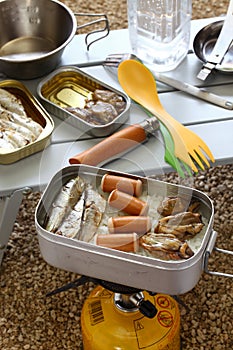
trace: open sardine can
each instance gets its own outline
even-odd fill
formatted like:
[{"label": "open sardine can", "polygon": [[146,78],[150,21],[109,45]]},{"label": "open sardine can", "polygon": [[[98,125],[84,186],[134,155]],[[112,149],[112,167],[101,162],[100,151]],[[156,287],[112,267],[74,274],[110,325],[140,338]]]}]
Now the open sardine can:
[{"label": "open sardine can", "polygon": [[[76,128],[92,136],[99,137],[103,137],[113,133],[117,129],[126,122],[129,117],[130,99],[126,94],[84,72],[79,68],[71,66],[64,66],[57,69],[46,77],[39,83],[37,91],[39,97],[42,103],[49,112]],[[99,99],[99,93],[103,95]]]},{"label": "open sardine can", "polygon": [[0,121],[1,125],[1,129],[0,136],[1,140],[0,151],[0,164],[10,164],[37,152],[41,151],[49,145],[51,140],[51,135],[54,128],[54,124],[53,120],[48,113],[40,103],[23,84],[15,80],[5,80],[0,83],[0,95],[1,117]]}]

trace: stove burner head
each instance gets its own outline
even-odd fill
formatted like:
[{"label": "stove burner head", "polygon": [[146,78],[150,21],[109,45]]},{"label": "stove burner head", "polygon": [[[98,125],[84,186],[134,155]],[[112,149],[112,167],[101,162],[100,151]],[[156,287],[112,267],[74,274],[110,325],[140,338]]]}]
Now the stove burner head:
[{"label": "stove burner head", "polygon": [[123,285],[116,283],[103,280],[97,280],[99,285],[100,285],[106,289],[107,289],[115,293],[124,294],[133,294],[137,293],[141,291],[142,290],[131,287]]}]

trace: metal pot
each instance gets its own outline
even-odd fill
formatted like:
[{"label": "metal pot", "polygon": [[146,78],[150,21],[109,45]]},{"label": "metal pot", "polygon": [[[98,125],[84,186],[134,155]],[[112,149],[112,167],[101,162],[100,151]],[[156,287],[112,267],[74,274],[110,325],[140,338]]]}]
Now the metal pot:
[{"label": "metal pot", "polygon": [[[199,59],[203,62],[206,63],[213,49],[222,29],[224,21],[218,21],[209,24],[201,29],[196,35],[194,39],[193,46],[194,52]],[[233,69],[233,44],[231,44],[221,63],[221,64],[216,65],[216,69],[222,72],[227,73],[231,73],[232,75]]]},{"label": "metal pot", "polygon": [[[210,199],[203,193],[194,189],[167,183],[156,180],[106,170],[99,168],[82,165],[70,166],[61,170],[55,175],[46,189],[38,205],[35,215],[35,223],[38,234],[40,249],[44,259],[50,264],[59,268],[123,285],[145,290],[170,294],[181,294],[190,290],[196,285],[200,278],[204,267],[207,269],[208,259],[214,247],[217,235],[213,228],[213,220],[214,212],[213,205]],[[114,175],[126,176],[132,178],[140,179],[149,195],[163,196],[179,194],[188,198],[195,198],[199,200],[201,204],[200,210],[202,214],[206,219],[205,233],[198,249],[192,257],[186,260],[176,261],[166,261],[141,255],[123,252],[103,247],[77,240],[54,234],[46,230],[43,223],[56,195],[66,181],[73,177],[79,175],[93,184],[94,188],[98,189],[102,178],[106,173]]]},{"label": "metal pot", "polygon": [[5,0],[0,3],[0,71],[5,74],[13,78],[22,79],[33,79],[44,75],[52,71],[57,65],[65,48],[73,38],[78,28],[75,14],[66,6],[62,3],[55,0]]}]

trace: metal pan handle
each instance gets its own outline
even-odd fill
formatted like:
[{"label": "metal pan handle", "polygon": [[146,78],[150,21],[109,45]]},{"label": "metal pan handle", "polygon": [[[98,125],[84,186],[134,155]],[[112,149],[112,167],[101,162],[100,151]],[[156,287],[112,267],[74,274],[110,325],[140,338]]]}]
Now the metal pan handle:
[{"label": "metal pan handle", "polygon": [[[89,22],[81,25],[77,25],[77,31],[85,27],[95,25],[95,28],[97,24],[103,24],[103,28],[97,29],[94,30],[88,33],[85,37],[85,43],[87,47],[87,51],[88,51],[91,45],[95,42],[101,39],[102,39],[108,35],[110,31],[110,27],[108,18],[106,14],[85,13],[84,13],[74,13],[74,14],[77,18],[78,16],[82,17],[86,17],[97,18],[92,21]],[[99,34],[97,33],[101,33],[101,35],[88,43],[88,41],[89,37],[93,34]]]},{"label": "metal pan handle", "polygon": [[209,259],[210,255],[213,250],[217,252],[226,254],[233,255],[233,252],[231,251],[222,249],[215,247],[214,246],[217,237],[217,233],[218,232],[214,231],[213,232],[207,247],[204,258],[204,271],[209,274],[212,275],[224,277],[228,277],[233,278],[233,274],[224,273],[215,271],[210,271],[208,268]]}]

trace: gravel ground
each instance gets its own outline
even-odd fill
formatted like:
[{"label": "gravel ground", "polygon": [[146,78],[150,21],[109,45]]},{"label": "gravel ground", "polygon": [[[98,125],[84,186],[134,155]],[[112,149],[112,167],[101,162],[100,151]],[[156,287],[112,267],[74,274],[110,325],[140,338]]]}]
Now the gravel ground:
[{"label": "gravel ground", "polygon": [[[74,350],[82,349],[82,341],[80,327],[80,313],[84,301],[93,287],[91,283],[73,290],[61,293],[53,297],[46,298],[46,293],[77,278],[75,274],[57,269],[48,265],[41,256],[34,224],[34,211],[40,197],[40,193],[31,193],[24,198],[2,263],[0,278],[0,350],[61,350],[65,349]],[[199,282],[194,289],[180,297],[187,307],[180,306],[181,318],[181,336],[184,350],[233,350],[233,333],[231,312],[233,304],[233,294],[232,279],[203,274]],[[218,232],[216,246],[226,249],[233,250],[233,164],[220,167],[215,167],[196,175],[193,179],[192,186],[206,193],[213,201],[215,209],[214,229]],[[89,6],[90,12],[108,12],[112,29],[126,26],[126,1],[108,1],[98,0]],[[228,2],[202,1],[193,1],[193,18],[198,18],[225,14]],[[232,273],[232,263],[228,255],[213,252],[210,259],[209,269],[228,273]],[[68,1],[64,1],[74,10],[87,12],[86,5],[78,4]],[[175,183],[181,183],[175,174],[163,175],[163,180]]]},{"label": "gravel ground", "polygon": [[[82,1],[63,0],[63,2],[69,6],[74,12],[95,13],[107,13],[110,22],[111,30],[127,27],[127,0],[116,1],[112,0],[97,0],[93,2],[89,1],[87,9],[87,3]],[[192,8],[193,8],[192,18],[194,19],[212,17],[223,15],[225,16],[229,1],[223,0],[217,2],[214,0],[193,0]],[[81,17],[79,21],[82,21]]]}]

